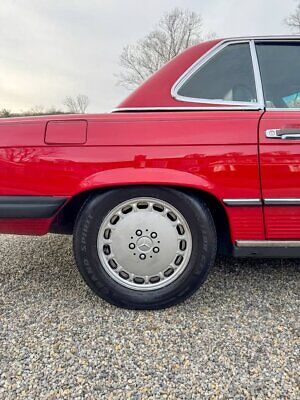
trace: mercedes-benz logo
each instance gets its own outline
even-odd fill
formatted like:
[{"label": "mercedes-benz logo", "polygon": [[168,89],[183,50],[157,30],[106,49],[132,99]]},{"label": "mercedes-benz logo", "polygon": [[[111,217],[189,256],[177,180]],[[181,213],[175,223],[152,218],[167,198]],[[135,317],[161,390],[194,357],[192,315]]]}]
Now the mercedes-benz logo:
[{"label": "mercedes-benz logo", "polygon": [[139,238],[137,242],[137,246],[138,250],[145,253],[151,251],[152,247],[153,247],[153,243],[151,239],[149,237],[145,236],[140,238]]}]

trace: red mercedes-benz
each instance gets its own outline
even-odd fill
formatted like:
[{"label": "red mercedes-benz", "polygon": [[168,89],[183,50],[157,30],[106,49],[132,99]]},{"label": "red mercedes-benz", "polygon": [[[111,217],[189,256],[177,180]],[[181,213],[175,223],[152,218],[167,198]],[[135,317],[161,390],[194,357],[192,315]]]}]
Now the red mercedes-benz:
[{"label": "red mercedes-benz", "polygon": [[118,306],[137,309],[154,309],[167,307],[186,299],[203,283],[218,253],[238,256],[300,257],[300,37],[256,37],[209,41],[190,48],[163,67],[109,114],[2,119],[0,123],[0,233],[40,235],[52,232],[73,234],[75,258],[84,280],[97,295]]}]

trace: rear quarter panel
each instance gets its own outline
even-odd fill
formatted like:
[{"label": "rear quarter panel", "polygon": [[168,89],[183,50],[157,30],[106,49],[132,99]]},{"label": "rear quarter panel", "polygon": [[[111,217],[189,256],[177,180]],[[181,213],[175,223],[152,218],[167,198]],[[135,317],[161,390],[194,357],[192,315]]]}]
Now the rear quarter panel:
[{"label": "rear quarter panel", "polygon": [[[27,121],[20,123],[0,123],[0,195],[50,195],[71,197],[86,190],[121,185],[144,184],[155,184],[191,187],[208,192],[221,201],[225,198],[261,198],[260,191],[257,146],[257,127],[261,113],[257,111],[218,111],[213,112],[195,111],[189,112],[144,113],[109,114],[97,116],[85,116],[88,126],[87,142],[83,145],[47,145],[44,140],[46,121],[42,119]],[[233,239],[263,239],[264,233],[261,207],[250,208],[227,208]]]}]

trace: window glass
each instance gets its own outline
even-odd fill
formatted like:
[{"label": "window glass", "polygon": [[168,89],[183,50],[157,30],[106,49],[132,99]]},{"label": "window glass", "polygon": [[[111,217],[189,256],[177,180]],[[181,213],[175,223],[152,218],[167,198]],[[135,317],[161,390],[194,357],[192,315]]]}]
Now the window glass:
[{"label": "window glass", "polygon": [[267,107],[272,108],[300,108],[300,42],[290,42],[282,43],[278,43],[260,43],[256,45],[258,58],[261,72],[263,88]]},{"label": "window glass", "polygon": [[250,49],[248,43],[238,43],[227,46],[196,71],[179,89],[178,95],[191,98],[200,99],[216,100],[243,102],[257,102],[257,98],[255,86],[255,82]]}]

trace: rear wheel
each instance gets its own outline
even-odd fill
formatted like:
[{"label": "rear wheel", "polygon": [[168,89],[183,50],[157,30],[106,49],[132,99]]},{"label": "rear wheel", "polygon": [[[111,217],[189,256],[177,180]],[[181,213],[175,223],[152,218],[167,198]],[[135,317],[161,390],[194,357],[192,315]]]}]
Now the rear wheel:
[{"label": "rear wheel", "polygon": [[121,307],[137,309],[154,309],[163,308],[176,304],[191,295],[204,281],[214,261],[216,252],[216,232],[211,214],[204,203],[184,193],[173,189],[153,187],[130,187],[110,190],[100,195],[96,195],[83,207],[76,221],[74,232],[74,252],[78,267],[84,279],[94,292],[111,303]]}]

